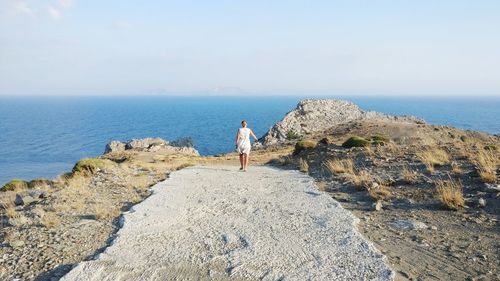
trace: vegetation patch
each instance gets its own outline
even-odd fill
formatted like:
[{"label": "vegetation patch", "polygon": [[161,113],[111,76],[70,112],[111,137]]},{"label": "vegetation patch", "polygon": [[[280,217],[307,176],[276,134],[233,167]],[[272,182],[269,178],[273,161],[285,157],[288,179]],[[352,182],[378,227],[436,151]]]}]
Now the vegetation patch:
[{"label": "vegetation patch", "polygon": [[313,149],[316,147],[316,143],[314,141],[308,140],[301,140],[303,141],[298,141],[295,146],[295,150],[294,150],[293,154],[296,155],[305,150],[308,150]]},{"label": "vegetation patch", "polygon": [[80,173],[84,175],[92,175],[96,173],[99,170],[104,168],[110,164],[110,161],[105,159],[95,158],[86,158],[77,162],[73,168],[72,172],[75,173]]},{"label": "vegetation patch", "polygon": [[31,188],[35,188],[39,187],[50,186],[51,182],[50,180],[42,178],[38,178],[38,179],[31,180],[28,184],[28,187]]},{"label": "vegetation patch", "polygon": [[0,190],[1,191],[14,191],[18,190],[27,189],[28,187],[28,182],[25,181],[21,179],[13,179],[2,187]]},{"label": "vegetation patch", "polygon": [[480,177],[483,182],[490,183],[495,183],[497,179],[496,171],[500,162],[500,158],[496,151],[490,150],[480,150],[477,154],[472,161],[475,165]]},{"label": "vegetation patch", "polygon": [[384,146],[390,142],[390,138],[386,136],[377,134],[379,135],[371,136],[370,139],[371,143],[374,145]]},{"label": "vegetation patch", "polygon": [[324,163],[324,165],[332,175],[339,174],[347,173],[348,174],[354,174],[354,164],[352,159],[336,159],[334,160],[329,160]]},{"label": "vegetation patch", "polygon": [[301,135],[297,133],[296,132],[291,130],[292,131],[288,131],[286,135],[286,139],[289,140],[297,140],[301,138]]},{"label": "vegetation patch", "polygon": [[449,154],[445,151],[441,149],[437,148],[430,148],[426,149],[424,148],[423,150],[417,153],[417,156],[426,167],[428,171],[432,173],[435,171],[435,167],[437,166],[441,166],[446,164],[449,163],[450,159]]},{"label": "vegetation patch", "polygon": [[342,144],[342,147],[346,148],[359,147],[366,147],[370,145],[371,143],[370,141],[364,138],[358,136],[355,136],[351,137]]},{"label": "vegetation patch", "polygon": [[492,144],[489,144],[484,146],[484,150],[496,151],[498,150],[497,146]]},{"label": "vegetation patch", "polygon": [[376,187],[371,188],[368,190],[368,194],[373,200],[377,201],[381,200],[385,200],[389,199],[392,195],[392,194],[387,186],[383,185],[379,185]]},{"label": "vegetation patch", "polygon": [[309,170],[309,165],[307,161],[302,158],[300,158],[299,163],[299,170],[302,172],[307,173]]},{"label": "vegetation patch", "polygon": [[417,182],[418,176],[418,172],[411,170],[406,166],[402,169],[401,176],[402,180],[408,183],[413,183]]},{"label": "vegetation patch", "polygon": [[461,183],[458,181],[450,179],[446,181],[442,180],[436,181],[435,185],[438,193],[438,198],[443,205],[448,209],[457,210],[464,207],[464,202],[463,189]]}]

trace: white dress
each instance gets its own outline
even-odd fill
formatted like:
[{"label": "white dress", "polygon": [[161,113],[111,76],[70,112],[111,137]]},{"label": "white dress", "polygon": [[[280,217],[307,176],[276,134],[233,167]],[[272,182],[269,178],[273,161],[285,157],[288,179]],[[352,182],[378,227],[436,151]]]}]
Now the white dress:
[{"label": "white dress", "polygon": [[248,155],[250,152],[251,148],[250,135],[250,131],[252,131],[248,128],[239,128],[239,138],[237,144],[237,149],[238,153],[242,154],[244,153]]}]

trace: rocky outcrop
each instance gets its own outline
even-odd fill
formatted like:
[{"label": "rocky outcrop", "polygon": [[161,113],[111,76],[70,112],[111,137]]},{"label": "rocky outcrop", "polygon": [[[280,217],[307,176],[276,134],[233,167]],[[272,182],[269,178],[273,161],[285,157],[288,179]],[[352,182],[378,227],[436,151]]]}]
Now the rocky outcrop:
[{"label": "rocky outcrop", "polygon": [[105,153],[107,153],[119,151],[124,151],[126,148],[126,144],[122,142],[114,140],[107,144],[105,148]]},{"label": "rocky outcrop", "polygon": [[369,119],[393,120],[405,122],[423,122],[423,120],[410,116],[401,116],[397,117],[377,112],[372,112],[364,111],[355,104],[351,102],[347,101],[331,99],[316,100],[312,99],[307,99],[300,102],[295,109],[291,111],[280,121],[273,126],[260,140],[264,145],[270,145],[279,143],[288,140],[296,139],[311,133],[320,132],[341,124],[356,120]]},{"label": "rocky outcrop", "polygon": [[178,153],[192,155],[199,155],[198,151],[192,147],[188,146],[176,146],[170,145],[168,141],[160,138],[145,138],[143,139],[133,139],[127,142],[123,142],[114,140],[107,144],[105,148],[105,154],[113,152],[123,151],[130,150],[142,151],[155,152],[160,151],[165,152]]}]

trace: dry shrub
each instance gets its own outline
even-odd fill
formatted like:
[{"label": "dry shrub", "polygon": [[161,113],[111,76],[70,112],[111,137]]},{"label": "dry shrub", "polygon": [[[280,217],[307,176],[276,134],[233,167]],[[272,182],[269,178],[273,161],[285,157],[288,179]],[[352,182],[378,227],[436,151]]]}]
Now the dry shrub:
[{"label": "dry shrub", "polygon": [[60,220],[56,213],[52,212],[48,212],[44,214],[40,221],[42,225],[46,227],[46,228],[50,228],[60,224]]},{"label": "dry shrub", "polygon": [[327,189],[327,183],[323,181],[318,181],[320,182],[316,182],[316,186],[317,186],[319,191],[325,192]]},{"label": "dry shrub", "polygon": [[128,201],[133,204],[136,204],[142,201],[143,199],[139,194],[134,192],[135,193],[130,194],[128,198]]},{"label": "dry shrub", "polygon": [[369,190],[371,186],[373,183],[373,177],[369,172],[365,170],[362,170],[349,176],[351,181],[356,188],[360,190]]},{"label": "dry shrub", "polygon": [[424,147],[421,152],[417,152],[417,156],[426,167],[429,172],[433,173],[435,170],[435,166],[441,166],[447,164],[449,161],[449,154],[445,151],[441,149],[436,147],[430,148],[426,148]]},{"label": "dry shrub", "polygon": [[299,161],[299,170],[302,172],[307,173],[309,170],[309,165],[307,161],[302,158],[300,158]]},{"label": "dry shrub", "polygon": [[464,207],[464,203],[463,190],[462,186],[460,182],[455,180],[450,179],[448,180],[439,180],[435,182],[436,188],[438,193],[438,197],[440,201],[443,205],[449,209],[457,210]]},{"label": "dry shrub", "polygon": [[330,160],[326,161],[323,165],[327,168],[332,175],[345,173],[350,174],[354,174],[354,164],[352,159],[340,159],[342,160],[334,159],[336,160]]},{"label": "dry shrub", "polygon": [[400,146],[393,142],[388,142],[383,146],[383,150],[389,153],[394,156],[400,156],[403,154],[403,150]]},{"label": "dry shrub", "polygon": [[127,177],[126,181],[127,183],[127,187],[131,189],[134,188],[141,190],[147,189],[150,186],[151,182],[149,176],[145,175],[140,175],[136,176],[133,176]]},{"label": "dry shrub", "polygon": [[407,166],[404,166],[402,171],[401,173],[401,177],[405,182],[410,183],[416,183],[419,175],[417,171],[410,170]]},{"label": "dry shrub", "polygon": [[479,149],[476,156],[472,161],[476,167],[481,178],[483,182],[490,183],[495,183],[497,178],[496,170],[497,170],[499,163],[500,165],[500,160],[499,156],[496,151],[491,150],[487,150]]},{"label": "dry shrub", "polygon": [[71,193],[75,193],[79,195],[88,195],[90,191],[89,189],[90,179],[80,175],[76,175],[66,180],[67,187],[66,191],[70,192]]},{"label": "dry shrub", "polygon": [[388,187],[384,185],[378,185],[377,187],[369,188],[368,193],[370,197],[376,201],[389,199],[392,195]]},{"label": "dry shrub", "polygon": [[1,208],[2,208],[4,213],[7,217],[11,219],[16,218],[20,215],[15,211],[15,206],[12,202],[9,202],[5,203],[1,203]]},{"label": "dry shrub", "polygon": [[296,143],[293,155],[297,155],[301,152],[306,150],[310,150],[315,148],[317,144],[317,143],[311,140],[301,140]]},{"label": "dry shrub", "polygon": [[121,212],[119,208],[106,206],[103,204],[99,204],[94,206],[94,210],[95,218],[98,220],[108,220],[113,219],[117,217],[121,214]]}]

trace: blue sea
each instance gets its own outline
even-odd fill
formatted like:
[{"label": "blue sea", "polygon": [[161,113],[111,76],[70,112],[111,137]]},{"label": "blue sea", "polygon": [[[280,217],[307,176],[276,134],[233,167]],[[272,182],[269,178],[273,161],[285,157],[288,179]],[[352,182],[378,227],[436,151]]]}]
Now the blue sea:
[{"label": "blue sea", "polygon": [[[112,140],[124,140],[147,137],[160,137],[170,140],[188,136],[193,138],[195,146],[203,156],[231,151],[233,147],[235,133],[242,119],[248,120],[250,126],[258,136],[263,135],[272,125],[278,121],[304,97],[281,97],[277,96],[255,97],[180,97],[148,96],[146,97],[0,97],[0,185],[14,178],[31,179],[41,177],[51,178],[70,170],[78,159],[102,154],[106,143]],[[373,110],[398,115],[406,114],[421,117],[430,123],[500,134],[500,97],[449,98],[344,97],[336,97],[353,101],[366,110]]]}]

